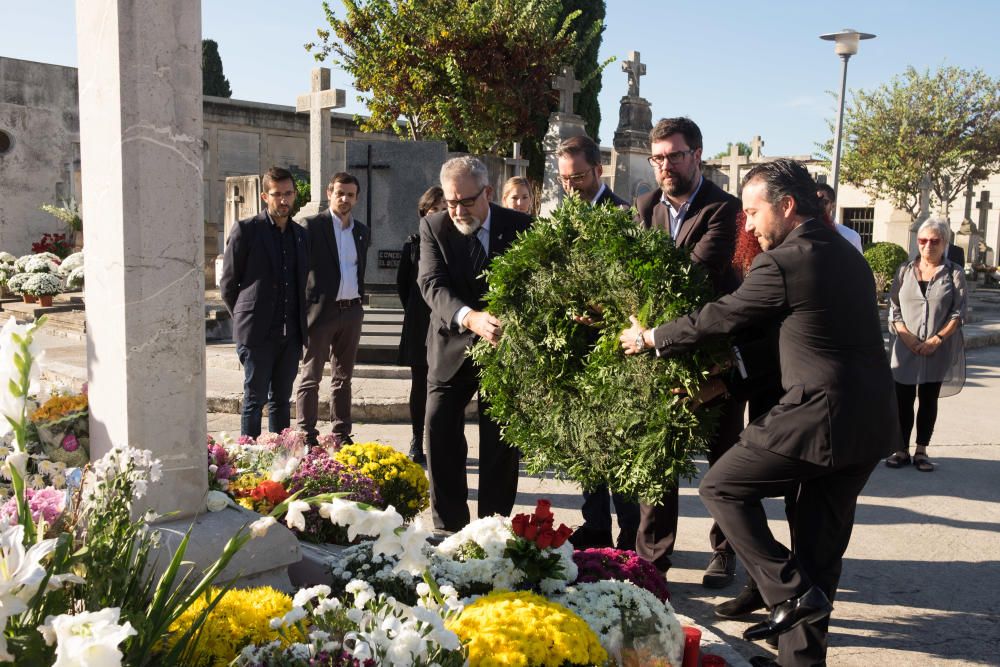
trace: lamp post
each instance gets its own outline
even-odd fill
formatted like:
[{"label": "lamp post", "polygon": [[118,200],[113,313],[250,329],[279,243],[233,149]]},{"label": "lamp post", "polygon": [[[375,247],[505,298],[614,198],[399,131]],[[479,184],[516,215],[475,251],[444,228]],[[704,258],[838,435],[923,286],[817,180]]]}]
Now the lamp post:
[{"label": "lamp post", "polygon": [[840,94],[832,166],[833,187],[835,198],[838,191],[841,150],[841,139],[842,135],[848,61],[850,57],[858,52],[859,41],[875,38],[876,34],[862,33],[852,29],[843,29],[839,32],[820,35],[821,39],[835,42],[835,52],[843,61]]}]

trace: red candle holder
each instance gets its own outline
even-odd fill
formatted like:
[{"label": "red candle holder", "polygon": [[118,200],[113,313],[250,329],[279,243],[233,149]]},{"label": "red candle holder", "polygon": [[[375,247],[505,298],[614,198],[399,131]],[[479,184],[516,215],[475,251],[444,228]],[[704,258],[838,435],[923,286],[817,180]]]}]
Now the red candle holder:
[{"label": "red candle holder", "polygon": [[699,667],[700,659],[700,644],[702,633],[698,628],[690,626],[684,626],[683,629],[685,640],[682,667]]}]

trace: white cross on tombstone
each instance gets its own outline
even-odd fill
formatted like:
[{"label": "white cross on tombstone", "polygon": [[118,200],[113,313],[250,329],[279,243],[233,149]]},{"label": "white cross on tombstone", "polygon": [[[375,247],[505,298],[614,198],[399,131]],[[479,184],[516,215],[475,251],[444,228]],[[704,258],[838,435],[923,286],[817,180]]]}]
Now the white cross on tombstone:
[{"label": "white cross on tombstone", "polygon": [[646,75],[646,65],[640,62],[640,53],[632,50],[629,54],[629,59],[621,64],[622,71],[627,73],[628,77],[628,97],[640,97],[640,77]]},{"label": "white cross on tombstone", "polygon": [[753,163],[761,160],[761,148],[763,147],[764,143],[759,135],[756,135],[753,139],[751,143],[751,152],[750,159]]},{"label": "white cross on tombstone", "polygon": [[328,206],[326,187],[331,175],[330,170],[330,110],[345,107],[346,91],[339,89],[330,89],[330,68],[314,68],[311,73],[311,92],[297,96],[296,107],[297,112],[310,112],[310,202],[299,215],[311,215],[319,212]]},{"label": "white cross on tombstone", "polygon": [[575,72],[573,67],[567,66],[563,66],[560,71],[560,75],[552,80],[552,88],[558,91],[560,96],[559,107],[559,112],[569,114],[574,114],[574,95],[581,91],[580,83],[575,77]]},{"label": "white cross on tombstone", "polygon": [[521,146],[520,142],[513,142],[512,157],[504,160],[507,170],[508,177],[524,177],[529,161],[521,158]]},{"label": "white cross on tombstone", "polygon": [[728,187],[728,191],[735,196],[738,196],[738,192],[740,185],[740,167],[750,162],[748,157],[739,153],[739,142],[734,142],[730,144],[730,151],[728,155],[725,159],[728,167],[728,176],[729,182]]}]

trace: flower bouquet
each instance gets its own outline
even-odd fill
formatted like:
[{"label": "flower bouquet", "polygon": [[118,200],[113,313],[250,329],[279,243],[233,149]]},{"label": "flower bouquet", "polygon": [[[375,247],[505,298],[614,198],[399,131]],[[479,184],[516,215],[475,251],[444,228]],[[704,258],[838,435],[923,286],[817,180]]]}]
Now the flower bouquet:
[{"label": "flower bouquet", "polygon": [[89,462],[89,420],[88,399],[85,393],[79,394],[55,394],[31,414],[30,418],[38,438],[43,454],[53,461],[63,463],[68,467],[82,467]]},{"label": "flower bouquet", "polygon": [[564,544],[573,531],[562,523],[557,531],[553,529],[554,516],[551,511],[550,501],[543,499],[537,501],[535,512],[531,515],[519,514],[512,519],[512,529],[515,536],[508,541],[504,553],[524,575],[522,585],[535,589],[546,579],[562,579],[564,574],[559,552],[552,551]]},{"label": "flower bouquet", "polygon": [[610,548],[597,548],[574,551],[573,559],[578,568],[578,575],[575,583],[591,583],[604,580],[628,581],[650,592],[662,601],[666,602],[670,596],[665,578],[652,563],[641,558],[633,551],[626,551]]},{"label": "flower bouquet", "polygon": [[7,289],[13,294],[20,296],[24,294],[23,287],[24,283],[33,275],[28,273],[19,272],[9,276],[6,280]]},{"label": "flower bouquet", "polygon": [[63,292],[61,279],[56,274],[50,273],[34,273],[22,284],[22,290],[23,294],[30,295],[38,298],[41,302],[43,306],[51,305],[52,297]]},{"label": "flower bouquet", "polygon": [[385,504],[393,506],[406,520],[410,520],[429,506],[429,483],[422,467],[415,463],[404,454],[387,445],[372,442],[345,446],[335,453],[334,457],[338,462],[356,469],[373,480],[378,487]]},{"label": "flower bouquet", "polygon": [[21,264],[25,273],[47,273],[58,274],[61,260],[55,255],[51,253],[39,253],[21,259],[25,260]]},{"label": "flower bouquet", "polygon": [[78,291],[82,289],[84,285],[84,267],[81,266],[70,271],[67,275],[65,280],[66,282],[66,287],[67,291]]}]

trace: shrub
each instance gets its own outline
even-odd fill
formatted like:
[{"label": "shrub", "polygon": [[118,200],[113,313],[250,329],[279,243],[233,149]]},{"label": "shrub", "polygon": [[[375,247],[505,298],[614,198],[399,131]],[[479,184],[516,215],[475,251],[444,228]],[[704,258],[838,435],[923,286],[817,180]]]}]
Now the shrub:
[{"label": "shrub", "polygon": [[870,266],[875,278],[877,294],[885,293],[891,285],[895,273],[898,267],[909,259],[906,250],[897,244],[889,242],[878,242],[870,245],[864,252],[864,256]]}]

